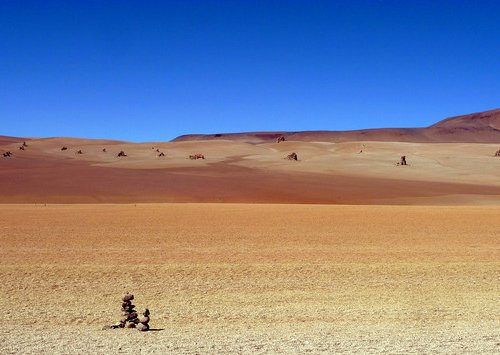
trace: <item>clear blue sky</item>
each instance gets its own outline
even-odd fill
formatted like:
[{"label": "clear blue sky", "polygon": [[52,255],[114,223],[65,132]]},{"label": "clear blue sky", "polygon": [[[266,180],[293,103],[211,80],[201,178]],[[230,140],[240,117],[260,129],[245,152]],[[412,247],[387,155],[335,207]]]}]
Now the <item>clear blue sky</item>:
[{"label": "clear blue sky", "polygon": [[338,130],[383,127],[412,127],[430,125],[441,118],[500,107],[500,1],[404,1],[313,1],[236,1],[185,0],[173,1],[48,1],[0,0],[0,134],[37,137],[64,136],[119,139],[137,141],[168,140],[185,133],[208,133],[265,130]]}]

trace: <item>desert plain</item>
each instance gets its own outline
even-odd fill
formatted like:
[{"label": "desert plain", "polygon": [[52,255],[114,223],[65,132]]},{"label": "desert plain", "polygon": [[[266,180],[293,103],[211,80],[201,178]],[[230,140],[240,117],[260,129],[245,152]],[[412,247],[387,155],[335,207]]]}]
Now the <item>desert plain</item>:
[{"label": "desert plain", "polygon": [[[13,156],[0,157],[0,269],[3,316],[0,320],[0,350],[4,353],[306,353],[500,353],[500,244],[500,157],[494,155],[500,148],[500,109],[489,112],[445,120],[429,129],[366,131],[337,135],[326,133],[289,134],[284,142],[276,143],[276,134],[188,136],[169,142],[138,143],[70,138],[30,138],[0,137],[0,153],[11,151]],[[134,293],[137,308],[150,308],[152,331],[142,333],[134,329],[102,329],[120,320],[121,295],[127,291]],[[190,160],[189,155],[202,153],[206,159]],[[397,165],[402,154],[406,156],[407,166]],[[283,158],[296,151],[298,161]]]},{"label": "desert plain", "polygon": [[[0,205],[1,251],[0,265],[3,316],[0,320],[0,346],[3,353],[311,353],[497,353],[500,349],[499,260],[500,206],[356,206],[257,204],[189,204],[148,204]],[[120,296],[127,291],[134,293],[137,307],[150,307],[152,331],[145,333],[132,329],[101,330],[120,319]]]}]

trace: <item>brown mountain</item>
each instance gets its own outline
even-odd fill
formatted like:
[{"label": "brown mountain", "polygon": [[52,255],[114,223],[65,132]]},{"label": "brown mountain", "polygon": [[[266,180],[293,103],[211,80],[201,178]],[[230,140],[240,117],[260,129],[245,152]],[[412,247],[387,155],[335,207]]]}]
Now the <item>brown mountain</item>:
[{"label": "brown mountain", "polygon": [[224,133],[216,134],[190,134],[177,137],[172,141],[192,141],[220,139],[242,141],[250,143],[264,143],[276,140],[280,136],[284,136],[287,140],[312,142],[313,141],[336,142],[367,141],[396,142],[437,143],[500,143],[500,109],[487,111],[460,116],[450,117],[426,128],[387,128],[344,131],[303,131],[297,132],[289,131],[267,132]]}]

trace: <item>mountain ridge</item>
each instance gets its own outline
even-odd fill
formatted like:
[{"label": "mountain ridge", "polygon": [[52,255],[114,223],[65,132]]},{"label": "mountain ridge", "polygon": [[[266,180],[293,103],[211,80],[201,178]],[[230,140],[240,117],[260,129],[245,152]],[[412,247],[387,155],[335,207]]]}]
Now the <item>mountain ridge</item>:
[{"label": "mountain ridge", "polygon": [[500,143],[500,108],[496,109],[446,118],[430,126],[418,128],[376,128],[341,131],[318,130],[304,131],[264,131],[233,133],[201,134],[189,134],[178,136],[171,142],[188,141],[213,140],[218,139],[244,141],[248,143],[266,143],[276,139],[281,136],[288,140],[297,141],[315,141],[338,142],[361,141],[388,141],[422,143]]}]

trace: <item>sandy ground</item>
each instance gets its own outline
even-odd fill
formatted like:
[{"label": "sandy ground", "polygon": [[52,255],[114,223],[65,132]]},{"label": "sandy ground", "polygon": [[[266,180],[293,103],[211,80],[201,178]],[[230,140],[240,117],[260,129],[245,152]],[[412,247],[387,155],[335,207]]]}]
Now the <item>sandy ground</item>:
[{"label": "sandy ground", "polygon": [[[352,142],[337,143],[292,141],[255,144],[238,141],[220,140],[153,143],[131,143],[114,141],[61,138],[27,140],[28,146],[25,150],[18,150],[21,141],[0,140],[0,153],[9,150],[15,154],[10,158],[0,158],[0,203],[120,203],[153,202],[211,202],[258,203],[360,204],[473,205],[500,204],[500,158],[493,155],[500,148],[498,144],[456,143]],[[205,154],[206,160],[190,160],[187,156],[198,153]],[[285,156],[292,152],[298,153],[299,161],[284,160]],[[407,156],[408,166],[396,166],[401,155]],[[128,157],[117,158],[117,153],[123,149]],[[165,157],[159,157],[157,150],[164,153]],[[61,152],[63,145],[69,149]],[[84,154],[75,154],[80,149]]]},{"label": "sandy ground", "polygon": [[[0,320],[0,350],[4,353],[287,353],[500,353],[499,257],[500,211],[499,206],[467,207],[276,205],[240,204],[160,204],[100,205],[0,205],[0,269],[3,316]],[[135,294],[137,308],[150,307],[153,332],[143,333],[133,330],[101,330],[103,326],[114,322],[120,318],[120,295],[127,290]]]}]

